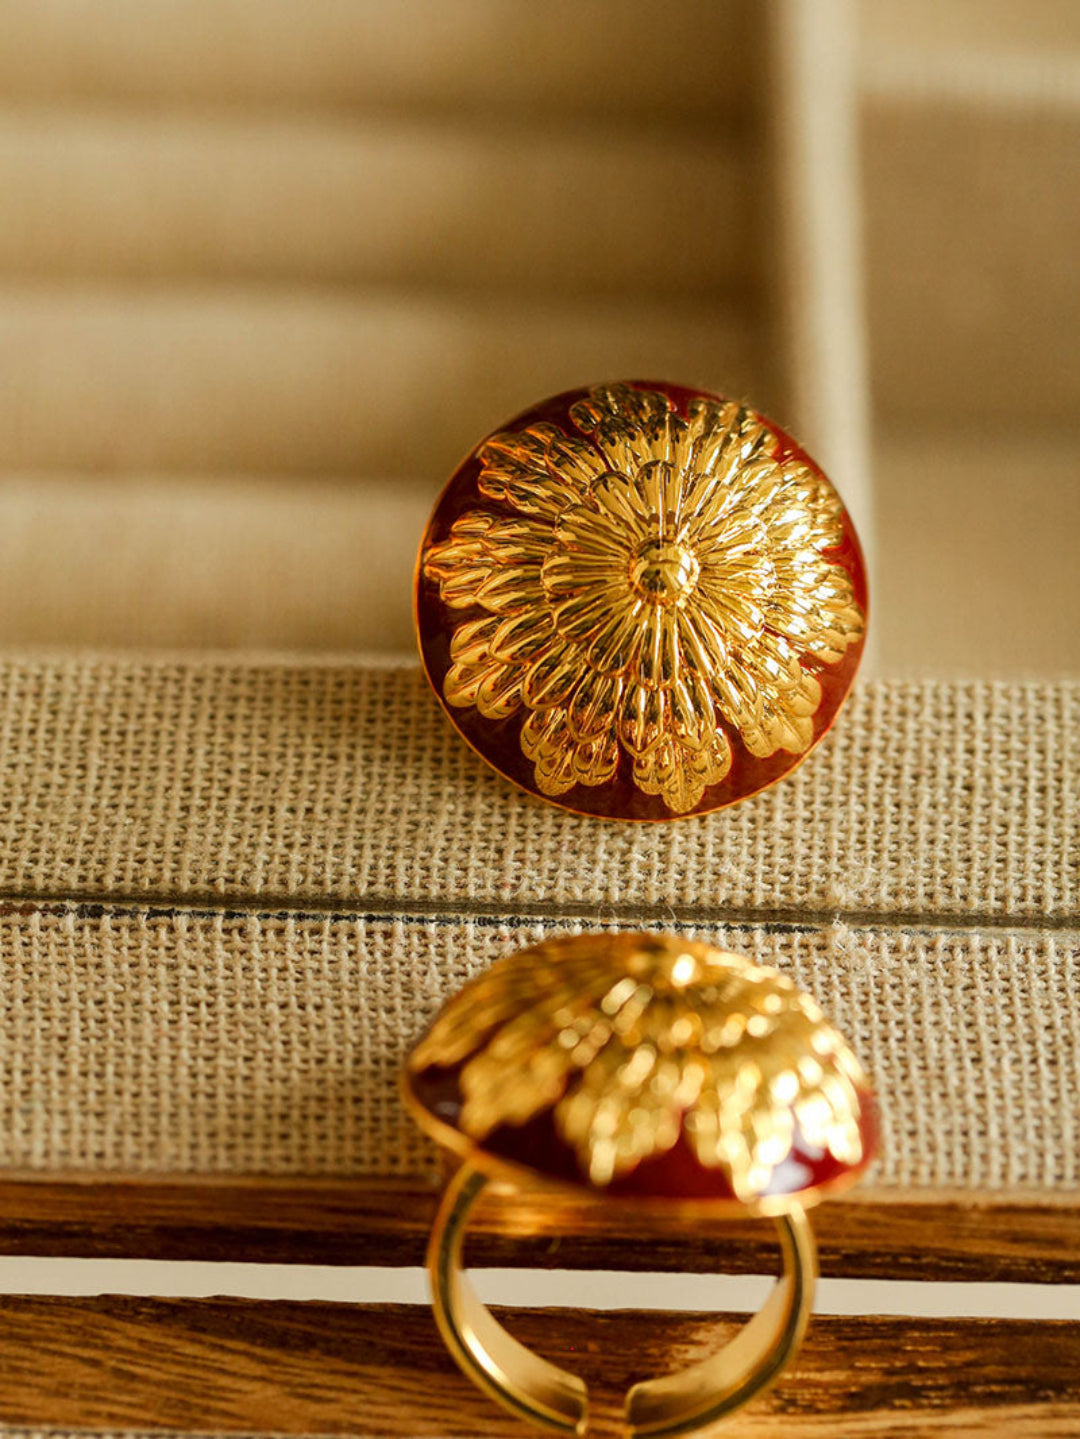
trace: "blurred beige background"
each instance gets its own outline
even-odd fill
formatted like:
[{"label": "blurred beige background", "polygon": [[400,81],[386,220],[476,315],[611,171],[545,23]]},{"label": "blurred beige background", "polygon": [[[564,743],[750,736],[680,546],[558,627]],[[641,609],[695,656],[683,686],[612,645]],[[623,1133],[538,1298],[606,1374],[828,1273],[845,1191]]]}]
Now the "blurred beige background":
[{"label": "blurred beige background", "polygon": [[80,0],[0,0],[0,196],[0,644],[243,647],[348,651],[409,647],[409,582],[416,539],[434,496],[463,450],[521,406],[555,389],[608,376],[656,375],[745,395],[802,434],[848,494],[873,551],[876,669],[890,674],[1041,675],[1080,671],[1080,7],[1071,0],[666,0],[394,0],[95,0],[92,24]]},{"label": "blurred beige background", "polygon": [[[410,648],[410,584],[415,543],[435,495],[459,457],[481,435],[542,394],[598,378],[650,374],[742,394],[803,434],[851,500],[872,555],[875,668],[890,675],[1080,674],[1080,2],[1071,0],[286,0],[0,0],[0,645],[357,650]],[[10,1257],[0,1268],[2,1290],[252,1292],[354,1298],[361,1275],[175,1273]],[[1075,1295],[894,1285],[847,1301],[859,1310],[1073,1315]],[[366,1273],[366,1298],[420,1297],[413,1276]],[[503,1298],[558,1301],[515,1278]],[[745,1285],[726,1292],[736,1309],[760,1301]],[[696,1290],[667,1288],[662,1302],[694,1304]],[[591,1279],[591,1303],[623,1295]]]}]

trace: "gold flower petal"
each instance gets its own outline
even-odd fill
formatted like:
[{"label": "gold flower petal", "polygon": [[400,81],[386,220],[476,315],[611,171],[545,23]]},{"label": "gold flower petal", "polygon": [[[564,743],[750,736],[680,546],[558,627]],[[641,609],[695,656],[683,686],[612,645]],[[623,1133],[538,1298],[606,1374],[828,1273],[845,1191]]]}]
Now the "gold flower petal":
[{"label": "gold flower petal", "polygon": [[454,578],[458,571],[464,568],[475,568],[485,561],[485,551],[477,535],[460,533],[455,525],[446,541],[432,545],[425,554],[424,563],[425,574],[441,582]]},{"label": "gold flower petal", "polygon": [[523,517],[497,520],[486,529],[480,538],[481,551],[492,565],[517,565],[523,563],[540,563],[550,554],[553,537],[553,526],[542,519]]},{"label": "gold flower petal", "polygon": [[619,749],[617,741],[613,735],[608,734],[580,742],[573,749],[573,769],[576,782],[594,786],[609,782],[614,776],[619,760]]},{"label": "gold flower petal", "polygon": [[516,1066],[508,1065],[500,1071],[502,1075],[497,1103],[491,1090],[475,1080],[462,1106],[461,1121],[473,1135],[481,1139],[501,1124],[522,1124],[540,1109],[556,1101],[565,1087],[567,1074],[573,1068],[570,1056],[552,1047],[527,1056]]},{"label": "gold flower petal", "polygon": [[490,615],[461,624],[451,640],[451,654],[453,661],[444,681],[444,695],[449,703],[457,707],[468,707],[477,704],[480,687],[491,675],[502,673],[504,666],[492,657],[491,646],[499,621]]},{"label": "gold flower petal", "polygon": [[628,588],[615,581],[609,581],[571,595],[555,604],[552,611],[555,626],[564,637],[579,643],[590,639],[597,634],[600,628],[616,607],[625,608],[628,602]]},{"label": "gold flower petal", "polygon": [[752,675],[742,665],[733,665],[726,670],[714,672],[711,678],[711,687],[721,714],[738,729],[743,743],[756,757],[763,758],[775,752],[763,731],[761,723],[761,701],[757,685]]},{"label": "gold flower petal", "polygon": [[425,553],[423,561],[424,573],[439,584],[441,599],[452,608],[466,608],[476,604],[476,593],[487,576],[489,561],[481,539],[494,522],[494,517],[480,511],[474,511],[457,519],[447,538],[430,546]]},{"label": "gold flower petal", "polygon": [[461,1120],[471,1134],[482,1138],[500,1124],[523,1124],[540,1109],[556,1101],[562,1093],[574,1061],[567,1051],[551,1041],[558,1030],[550,1014],[528,1009],[509,1018],[492,1038],[487,1048],[468,1062],[461,1072],[461,1086],[464,1099]]},{"label": "gold flower petal", "polygon": [[592,444],[577,436],[567,435],[553,425],[536,425],[535,432],[545,434],[547,441],[545,460],[549,473],[558,478],[565,476],[570,478],[581,495],[586,494],[593,482],[607,470],[606,460]]},{"label": "gold flower petal", "polygon": [[722,781],[730,769],[731,753],[726,737],[718,732],[709,746],[703,749],[685,746],[673,735],[667,737],[646,753],[634,756],[634,780],[645,793],[660,794],[670,809],[677,813],[686,813],[698,804],[707,788]]},{"label": "gold flower petal", "polygon": [[[632,552],[634,537],[628,530],[626,520],[602,507],[597,490],[603,495],[602,484],[607,478],[606,474],[593,490],[590,504],[572,507],[561,515],[555,532],[558,543],[566,550],[617,565]],[[629,489],[627,481],[622,482]]]},{"label": "gold flower petal", "polygon": [[655,459],[666,460],[670,453],[670,437],[668,423],[672,407],[667,397],[658,392],[617,385],[595,387],[586,398],[571,407],[571,417],[581,430],[592,435],[613,470],[624,471]]},{"label": "gold flower petal", "polygon": [[601,623],[587,642],[584,653],[585,664],[601,676],[621,675],[626,671],[638,645],[639,635],[639,616],[644,602],[634,599],[615,604],[608,618]]},{"label": "gold flower petal", "polygon": [[628,682],[624,690],[622,710],[618,729],[619,737],[627,750],[635,757],[645,754],[662,740],[666,734],[668,700],[666,692],[659,689],[651,689],[635,682]]},{"label": "gold flower petal", "polygon": [[550,647],[557,637],[551,616],[544,608],[529,608],[500,622],[490,642],[491,653],[498,659],[508,663],[523,663],[531,660]]},{"label": "gold flower petal", "polygon": [[633,668],[639,682],[653,688],[670,688],[680,675],[680,652],[678,634],[678,617],[671,609],[658,605],[645,606],[640,625],[640,645]]},{"label": "gold flower petal", "polygon": [[837,546],[843,539],[843,508],[838,496],[826,482],[820,481],[804,466],[793,465],[782,467],[782,485],[769,499],[767,516],[770,548],[779,565],[785,555],[798,567],[804,556],[813,559],[818,552]]},{"label": "gold flower petal", "polygon": [[798,686],[785,694],[785,702],[790,713],[801,719],[809,718],[815,714],[820,706],[822,697],[822,687],[819,680],[813,675],[803,670],[800,665]]},{"label": "gold flower petal", "polygon": [[806,677],[801,667],[799,656],[785,637],[766,629],[758,638],[749,657],[748,667],[753,669],[762,687],[771,688],[781,693],[797,693]]},{"label": "gold flower petal", "polygon": [[575,766],[575,747],[565,742],[542,748],[535,761],[534,771],[537,787],[544,794],[555,796],[565,793],[578,782]]},{"label": "gold flower petal", "polygon": [[861,640],[865,627],[864,618],[858,609],[853,609],[830,617],[829,627],[805,639],[804,648],[808,655],[825,663],[833,664],[841,659],[848,645]]},{"label": "gold flower petal", "polygon": [[485,664],[491,657],[492,644],[502,622],[497,617],[486,615],[480,618],[464,622],[457,627],[450,640],[450,654],[453,659],[464,664]]},{"label": "gold flower petal", "polygon": [[738,470],[737,481],[740,492],[739,507],[741,511],[767,522],[770,526],[773,513],[782,505],[787,488],[787,477],[784,467],[769,454],[762,453]]},{"label": "gold flower petal", "polygon": [[806,573],[800,572],[798,580],[779,587],[769,606],[769,623],[807,655],[831,663],[841,656],[848,644],[862,637],[866,621],[854,602],[851,581],[845,572],[826,562],[820,561],[814,564],[808,563]]},{"label": "gold flower petal", "polygon": [[465,708],[476,705],[480,685],[487,674],[487,667],[464,663],[454,663],[448,670],[444,680],[443,693],[448,703],[454,707]]},{"label": "gold flower petal", "polygon": [[[748,488],[754,482],[755,468],[774,456],[778,447],[777,437],[757,413],[740,406],[737,420],[719,452],[712,471],[725,486],[739,481],[740,488]],[[745,473],[746,484],[741,483]]]},{"label": "gold flower petal", "polygon": [[713,697],[701,676],[690,666],[683,666],[678,681],[672,686],[670,698],[671,724],[674,736],[683,744],[692,749],[707,749],[714,741],[717,731],[717,719]]},{"label": "gold flower petal", "polygon": [[699,581],[699,621],[706,617],[723,636],[728,650],[746,650],[761,633],[765,623],[765,610],[760,599],[760,590],[756,582],[771,574],[771,567],[766,559],[752,559],[743,564],[732,563],[727,569],[726,583],[717,581],[715,572]]},{"label": "gold flower petal", "polygon": [[486,563],[472,567],[459,566],[442,581],[439,592],[443,601],[450,609],[467,609],[477,604],[477,593],[491,573]]},{"label": "gold flower petal", "polygon": [[685,478],[670,462],[656,461],[640,467],[633,480],[638,494],[638,508],[656,525],[656,537],[661,540],[679,535],[682,529],[686,488]]},{"label": "gold flower petal", "polygon": [[548,484],[546,472],[522,474],[511,478],[500,474],[494,484],[492,475],[485,471],[479,482],[482,492],[503,500],[522,513],[555,518],[574,497],[572,493],[553,495]]},{"label": "gold flower petal", "polygon": [[701,476],[712,476],[725,447],[733,443],[733,436],[738,434],[742,421],[747,412],[737,401],[721,402],[696,398],[687,406],[687,432],[684,442],[691,452],[683,459],[682,453],[677,457],[687,469]]},{"label": "gold flower petal", "polygon": [[781,749],[794,754],[804,753],[813,741],[813,724],[810,718],[797,716],[791,712],[783,698],[775,695],[763,696],[761,711],[761,731],[770,745],[772,754]]},{"label": "gold flower petal", "polygon": [[489,718],[504,718],[516,712],[521,702],[521,671],[494,658],[490,653],[488,635],[484,632],[475,635],[470,645],[463,646],[462,653],[451,666],[444,682],[444,695],[448,702],[456,707],[475,706]]},{"label": "gold flower petal", "polygon": [[549,553],[541,568],[541,580],[549,600],[556,603],[571,594],[580,593],[597,585],[610,582],[613,567],[611,555],[601,558],[594,558],[558,547],[551,553],[549,545]]},{"label": "gold flower petal", "polygon": [[594,484],[592,492],[593,502],[607,522],[607,528],[624,539],[626,550],[630,549],[648,533],[646,527],[653,512],[640,487],[626,474],[608,472]]},{"label": "gold flower petal", "polygon": [[532,563],[488,569],[487,576],[476,590],[476,602],[491,612],[504,615],[517,613],[542,605],[544,599],[539,565]]},{"label": "gold flower petal", "polygon": [[[749,560],[764,560],[775,566],[771,531],[743,504],[737,502],[722,507],[715,522],[703,516],[690,530],[692,541],[703,550],[702,570],[710,573],[723,569],[726,565]],[[772,584],[773,573],[771,569],[763,584]]]},{"label": "gold flower petal", "polygon": [[490,668],[481,681],[477,691],[475,703],[481,714],[490,719],[505,719],[516,713],[521,708],[521,670],[514,667],[498,665]]},{"label": "gold flower petal", "polygon": [[563,747],[563,730],[567,722],[567,711],[559,705],[548,709],[535,709],[528,714],[522,726],[521,749],[526,758],[534,762],[543,754],[556,751]]},{"label": "gold flower petal", "polygon": [[724,671],[729,664],[728,643],[724,634],[699,604],[692,615],[684,610],[678,613],[679,640],[682,652],[686,655],[690,665],[696,668],[702,677],[711,677]]},{"label": "gold flower petal", "polygon": [[578,1088],[555,1107],[555,1125],[564,1139],[574,1147],[587,1152],[589,1178],[594,1185],[602,1186],[635,1168],[642,1161],[672,1149],[681,1132],[681,1117],[668,1098],[681,1076],[679,1064],[671,1060],[657,1060],[654,1052],[644,1047],[638,1053],[649,1056],[650,1064],[639,1066],[643,1081],[628,1086],[620,1070],[625,1070],[625,1061],[620,1051],[608,1049],[601,1052],[586,1071]]},{"label": "gold flower petal", "polygon": [[582,676],[569,702],[568,709],[568,723],[570,732],[578,742],[590,741],[602,736],[612,735],[621,703],[623,684],[621,678],[608,676],[589,669]]},{"label": "gold flower petal", "polygon": [[834,547],[842,542],[843,536],[843,505],[833,487],[805,469],[795,481],[798,498],[810,517],[810,527],[806,541],[819,551]]},{"label": "gold flower petal", "polygon": [[555,519],[561,511],[581,498],[582,490],[569,476],[551,473],[547,465],[548,437],[543,429],[527,428],[521,431],[498,433],[485,442],[476,453],[482,469],[477,482],[481,493],[491,498],[504,501],[520,512]]},{"label": "gold flower petal", "polygon": [[728,738],[723,732],[718,730],[710,746],[705,751],[707,762],[705,781],[707,788],[720,783],[728,776],[732,763],[732,751]]},{"label": "gold flower petal", "polygon": [[580,660],[575,648],[558,639],[528,667],[523,680],[523,697],[528,709],[539,711],[561,706],[570,695],[580,678]]},{"label": "gold flower petal", "polygon": [[[761,704],[763,728],[772,733],[778,748],[784,748],[796,753],[802,753],[812,741],[813,726],[810,718],[818,709],[821,698],[821,685],[814,675],[805,671],[784,637],[765,631],[752,651],[745,658],[747,667],[754,675]],[[787,732],[786,737],[771,729],[770,717],[782,711]]]}]

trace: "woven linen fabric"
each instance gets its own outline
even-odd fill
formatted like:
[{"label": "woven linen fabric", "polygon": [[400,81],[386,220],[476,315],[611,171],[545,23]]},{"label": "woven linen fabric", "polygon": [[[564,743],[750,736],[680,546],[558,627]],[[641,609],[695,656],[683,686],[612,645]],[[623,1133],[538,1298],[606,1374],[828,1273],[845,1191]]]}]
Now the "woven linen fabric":
[{"label": "woven linen fabric", "polygon": [[[446,997],[502,954],[578,924],[468,919],[93,911],[54,905],[0,921],[5,987],[0,1018],[0,1165],[20,1169],[179,1173],[432,1176],[437,1156],[400,1107],[396,1081],[402,1058]],[[815,994],[867,1064],[882,1100],[882,1152],[876,1182],[905,1188],[1074,1190],[1080,1181],[1080,1134],[1075,1091],[1080,1058],[1080,956],[1075,945],[1040,936],[913,933],[876,929],[668,925],[664,927],[707,938],[789,972]]]},{"label": "woven linen fabric", "polygon": [[353,662],[13,658],[0,662],[0,893],[12,896],[258,899],[268,906],[430,907],[485,911],[542,907],[577,918],[729,920],[744,911],[751,917],[885,918],[927,924],[938,918],[1066,920],[1076,916],[1080,867],[1080,684],[866,682],[859,686],[832,732],[794,775],[749,803],[703,818],[656,825],[618,824],[572,815],[520,793],[486,767],[455,734],[415,666]]},{"label": "woven linen fabric", "polygon": [[489,771],[455,735],[414,666],[254,660],[17,657],[0,666],[0,1159],[7,1170],[428,1176],[435,1156],[400,1109],[395,1082],[402,1057],[447,995],[503,953],[558,931],[651,926],[706,936],[787,970],[816,994],[864,1059],[882,1096],[884,1139],[878,1183],[913,1188],[1070,1191],[1080,1179],[1080,942],[1076,912],[1076,748],[1080,685],[863,684],[823,745],[787,782],[731,811],[663,826],[620,825],[575,817],[520,793]]}]

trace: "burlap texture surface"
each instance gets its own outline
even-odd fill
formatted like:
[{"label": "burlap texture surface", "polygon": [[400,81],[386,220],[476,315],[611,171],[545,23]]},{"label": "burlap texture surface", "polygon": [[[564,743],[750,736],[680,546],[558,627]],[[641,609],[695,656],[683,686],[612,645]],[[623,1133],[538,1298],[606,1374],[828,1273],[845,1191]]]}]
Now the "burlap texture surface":
[{"label": "burlap texture surface", "polygon": [[381,901],[487,910],[574,906],[591,915],[727,919],[733,910],[909,917],[922,923],[941,917],[1063,919],[1076,914],[1080,856],[1080,684],[863,682],[824,744],[786,782],[748,803],[706,818],[659,825],[620,825],[574,816],[520,794],[488,769],[456,736],[414,665],[46,658],[0,661],[0,891],[12,894],[259,899],[294,906]]},{"label": "burlap texture surface", "polygon": [[[0,1164],[42,1169],[405,1176],[435,1173],[434,1154],[400,1108],[395,1085],[401,1058],[446,995],[513,947],[577,925],[447,919],[126,913],[85,916],[63,910],[7,917],[0,928],[7,977],[0,1026]],[[1036,937],[913,934],[836,926],[825,930],[684,927],[790,972],[815,993],[867,1062],[883,1101],[883,1156],[875,1175],[882,1184],[908,1187],[1072,1189],[1080,1182],[1080,1126],[1076,1111],[1076,1077],[1080,1056],[1080,965],[1075,947]]]},{"label": "burlap texture surface", "polygon": [[889,1186],[1070,1191],[1080,1170],[1080,945],[1076,915],[1078,686],[865,683],[818,753],[772,793],[706,819],[642,828],[576,818],[513,791],[458,741],[413,667],[271,662],[9,658],[0,675],[0,1163],[11,1168],[241,1174],[429,1174],[434,1157],[400,1111],[394,1084],[402,1056],[445,996],[501,954],[557,930],[652,925],[708,936],[788,970],[813,991],[857,1046],[883,1097],[884,1143],[876,1180]]}]

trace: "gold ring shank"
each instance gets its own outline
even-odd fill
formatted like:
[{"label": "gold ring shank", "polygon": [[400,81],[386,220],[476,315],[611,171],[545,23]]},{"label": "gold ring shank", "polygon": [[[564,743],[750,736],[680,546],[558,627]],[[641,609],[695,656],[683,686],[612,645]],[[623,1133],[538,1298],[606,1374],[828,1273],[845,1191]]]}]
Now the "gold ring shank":
[{"label": "gold ring shank", "polygon": [[[632,1436],[675,1436],[708,1428],[765,1391],[797,1351],[811,1313],[816,1272],[816,1254],[811,1228],[802,1208],[796,1206],[776,1219],[784,1270],[764,1306],[718,1354],[676,1373],[633,1385],[625,1398],[626,1432]],[[463,1246],[471,1211],[488,1183],[487,1175],[465,1162],[446,1188],[432,1231],[428,1252],[434,1314],[444,1341],[461,1369],[483,1390],[513,1414],[565,1434],[585,1435],[588,1423],[588,1392],[583,1380],[534,1354],[506,1331],[476,1297],[462,1266]]]}]

